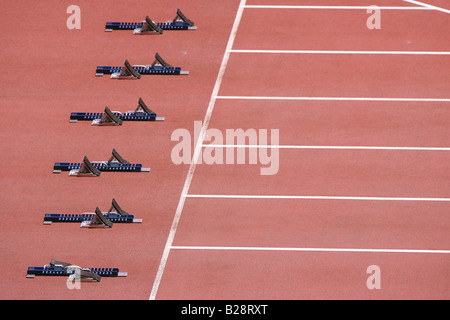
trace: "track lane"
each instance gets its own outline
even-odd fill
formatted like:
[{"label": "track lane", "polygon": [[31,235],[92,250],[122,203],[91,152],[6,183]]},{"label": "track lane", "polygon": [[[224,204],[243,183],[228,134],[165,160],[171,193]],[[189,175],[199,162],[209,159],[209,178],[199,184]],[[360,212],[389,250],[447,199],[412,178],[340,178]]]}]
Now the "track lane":
[{"label": "track lane", "polygon": [[448,102],[391,102],[369,101],[289,101],[229,99],[221,99],[216,102],[217,106],[209,128],[217,129],[225,135],[227,129],[259,130],[264,129],[279,129],[280,145],[344,146],[380,146],[403,147],[448,147],[450,139],[450,110]]},{"label": "track lane", "polygon": [[[366,24],[368,19],[371,15],[365,10],[322,10],[268,9],[247,8],[244,13],[244,19],[238,35],[234,49],[252,49],[321,50],[402,51],[449,51],[450,45],[448,38],[441,30],[450,28],[450,22],[446,14],[432,10],[381,10],[381,29],[372,30],[368,29]],[[358,5],[369,5],[375,1],[364,2],[358,1]],[[400,1],[395,1],[396,5],[405,5]],[[333,5],[338,5],[343,3],[328,2]],[[297,1],[292,4],[299,5]]]},{"label": "track lane", "polygon": [[450,60],[449,56],[404,56],[368,55],[286,54],[252,54],[236,53],[231,56],[228,68],[219,96],[230,96],[321,97],[358,97],[391,98],[447,98],[450,87],[450,77],[447,70]]},{"label": "track lane", "polygon": [[[186,291],[194,299],[260,299],[264,300],[345,299],[447,299],[449,294],[445,281],[448,277],[448,255],[389,254],[301,252],[289,252],[225,250],[174,250],[169,259],[165,280],[162,284],[159,293],[160,299],[184,299]],[[368,267],[375,264],[381,268],[381,290],[369,290],[365,284],[370,275],[366,273]]]},{"label": "track lane", "polygon": [[357,201],[279,199],[220,199],[188,198],[184,211],[183,224],[176,236],[174,246],[253,247],[308,248],[400,249],[415,250],[446,250],[447,233],[450,223],[444,213],[449,207],[449,203],[409,202]]}]

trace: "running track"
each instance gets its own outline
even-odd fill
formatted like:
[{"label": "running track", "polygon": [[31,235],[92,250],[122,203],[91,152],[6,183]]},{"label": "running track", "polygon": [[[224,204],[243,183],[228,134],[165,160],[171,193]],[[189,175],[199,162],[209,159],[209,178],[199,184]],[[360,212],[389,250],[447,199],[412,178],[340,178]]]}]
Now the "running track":
[{"label": "running track", "polygon": [[[0,298],[8,299],[450,299],[450,240],[449,235],[450,121],[449,28],[448,4],[441,0],[424,1],[438,9],[400,0],[277,1],[263,0],[208,1],[194,0],[125,5],[119,1],[78,1],[82,16],[81,30],[66,29],[66,8],[73,3],[53,1],[28,6],[9,2],[1,15],[4,70],[2,74],[2,198]],[[204,120],[202,129],[280,129],[279,170],[275,176],[260,176],[260,165],[196,165],[197,155],[208,148],[202,135],[196,146],[193,165],[174,165],[170,159],[172,131],[180,127],[193,131],[194,121]],[[25,279],[26,266],[46,264],[52,258],[85,266],[115,266],[129,273],[127,278],[105,279],[95,284],[82,283],[82,290],[68,290],[62,278]],[[98,206],[107,211],[112,197],[126,210],[144,220],[143,224],[128,226],[116,225],[110,230],[87,230],[71,224],[42,226],[44,212],[88,212]],[[106,174],[94,179],[79,179],[51,173],[54,161],[80,161],[85,154],[92,160],[107,159],[113,147],[128,160],[151,167],[150,174]],[[105,105],[134,108],[140,96],[167,121],[160,123],[126,123],[121,127],[92,127],[86,123],[69,124],[70,111],[100,111]],[[93,77],[96,65],[118,65],[126,58],[136,64],[152,63],[155,51],[172,64],[192,72],[188,77],[155,77],[125,82]],[[147,14],[157,21],[173,18],[178,7],[199,26],[195,32],[165,32],[162,36],[140,37],[124,32],[104,33],[105,21],[139,21]],[[382,7],[382,30],[368,30],[365,25],[368,15],[364,7],[375,4]],[[381,271],[381,290],[368,290],[366,267],[377,264]],[[34,21],[29,26],[17,21]]]}]

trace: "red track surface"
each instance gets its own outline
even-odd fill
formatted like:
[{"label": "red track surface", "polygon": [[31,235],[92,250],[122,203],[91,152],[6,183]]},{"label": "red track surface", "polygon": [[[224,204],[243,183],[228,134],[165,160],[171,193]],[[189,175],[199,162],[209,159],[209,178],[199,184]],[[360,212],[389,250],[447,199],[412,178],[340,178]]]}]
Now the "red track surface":
[{"label": "red track surface", "polygon": [[[171,133],[179,127],[193,131],[193,122],[204,119],[240,1],[175,1],[169,3],[153,1],[145,4],[116,1],[78,1],[82,19],[81,30],[66,29],[66,8],[71,4],[54,1],[30,5],[13,2],[4,5],[0,20],[4,67],[1,77],[2,139],[1,201],[2,205],[0,299],[148,299],[157,274],[188,171],[189,165],[174,165],[171,160]],[[273,248],[316,248],[450,250],[448,202],[273,199],[212,199],[187,197],[156,297],[164,299],[450,299],[450,261],[448,253],[419,253],[284,251]],[[275,176],[260,176],[260,165],[197,165],[188,195],[261,195],[450,198],[450,151],[284,149],[280,151],[280,168]],[[218,96],[414,98],[450,98],[449,55],[389,55],[232,53],[228,63]],[[217,99],[209,128],[280,129],[280,145],[419,147],[449,147],[450,129],[449,102],[399,101],[307,101]],[[369,30],[364,26],[368,15],[364,10],[245,9],[232,49],[305,50],[450,51],[450,43],[446,31],[450,26],[450,15],[438,11],[390,10],[382,11],[382,30]],[[62,277],[26,279],[26,267],[46,264],[52,258],[84,266],[114,266],[128,272],[128,278],[105,278],[99,283],[82,283],[82,290],[68,290]],[[106,211],[114,197],[125,210],[144,220],[141,225],[116,225],[110,230],[87,230],[72,224],[41,225],[44,212],[90,212],[97,206]],[[98,178],[69,178],[67,174],[54,175],[51,168],[56,161],[102,160],[108,158],[113,147],[128,160],[152,168],[149,174],[103,174]],[[72,111],[100,111],[106,106],[128,109],[134,108],[139,97],[167,120],[161,123],[126,123],[121,127],[92,127],[87,123],[70,124],[67,119]],[[132,64],[151,64],[156,51],[169,63],[190,71],[190,76],[144,77],[138,81],[117,81],[93,76],[96,65],[120,65],[126,57]],[[140,21],[146,14],[158,22],[173,18],[178,7],[199,27],[195,32],[166,32],[161,36],[133,36],[127,31],[104,33],[105,21]],[[301,5],[361,5],[414,6],[402,1],[304,0]],[[368,290],[366,267],[377,264],[381,269],[382,290]],[[275,3],[268,0],[247,0],[248,5]],[[197,249],[193,247],[232,247],[236,249]],[[268,250],[240,250],[244,247],[272,248]],[[439,0],[423,1],[445,8]],[[298,1],[284,0],[283,5],[298,5]],[[28,28],[23,21],[34,21]]]}]

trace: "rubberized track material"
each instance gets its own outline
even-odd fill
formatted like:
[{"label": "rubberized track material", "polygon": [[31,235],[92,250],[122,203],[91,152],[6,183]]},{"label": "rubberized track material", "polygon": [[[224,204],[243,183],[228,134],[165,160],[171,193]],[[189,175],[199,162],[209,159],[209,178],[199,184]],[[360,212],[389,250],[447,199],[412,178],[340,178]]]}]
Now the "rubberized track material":
[{"label": "rubberized track material", "polygon": [[[124,32],[104,33],[104,21],[146,16],[141,2],[80,0],[81,29],[65,28],[67,3],[51,0],[29,6],[20,1],[4,2],[1,58],[7,62],[2,73],[2,104],[12,110],[1,124],[3,169],[0,186],[3,214],[0,234],[3,265],[0,295],[3,299],[148,299],[160,269],[163,273],[153,299],[389,299],[449,299],[449,201],[436,201],[450,198],[448,182],[450,175],[450,126],[448,54],[399,54],[403,52],[450,52],[448,14],[397,0],[317,0],[300,2],[327,9],[254,7],[250,6],[280,5],[280,1],[248,0],[242,6],[240,0],[190,0],[186,10],[200,28],[195,32],[164,32],[163,36],[140,37]],[[232,165],[198,163],[193,172],[187,164],[176,165],[171,161],[172,133],[179,128],[193,132],[194,121],[203,120],[210,104],[214,106],[207,127],[225,133],[225,129],[280,129],[280,142],[278,175],[262,177],[259,173],[263,163]],[[69,114],[82,106],[126,105],[137,96],[156,101],[169,121],[160,126],[139,122],[101,129],[68,123]],[[131,225],[121,224],[105,230],[80,230],[70,223],[42,227],[43,214],[62,207],[67,212],[78,212],[81,200],[88,210],[102,204],[99,200],[120,196],[122,207],[141,213],[146,223]],[[56,160],[90,158],[102,159],[114,146],[129,159],[152,163],[152,174],[104,174],[98,179],[75,179],[51,174],[50,168]],[[119,267],[131,273],[124,279],[103,278],[100,285],[84,285],[81,290],[67,290],[65,277],[25,278],[26,268],[47,261],[50,255],[85,266]],[[111,81],[94,77],[93,70],[100,62],[111,66],[127,57],[134,62],[148,61],[149,51],[158,50],[165,58],[193,71],[188,77],[142,77],[140,81]],[[367,29],[367,5],[404,8],[381,10],[381,30]],[[151,17],[163,17],[175,7],[186,6],[187,1],[152,2]],[[369,266],[381,267],[381,289],[368,289]],[[17,29],[17,18],[39,25],[39,32],[32,28]],[[446,0],[420,0],[446,9]],[[210,141],[205,140],[197,150],[200,156]],[[238,12],[242,12],[238,28],[232,28]],[[299,6],[299,1],[284,0],[283,5]],[[161,263],[166,247],[168,253],[163,268]],[[235,40],[231,46],[226,45],[233,32]],[[191,182],[189,189],[184,188],[188,174]],[[182,213],[174,225],[176,212]],[[220,74],[221,85],[214,86]]]}]

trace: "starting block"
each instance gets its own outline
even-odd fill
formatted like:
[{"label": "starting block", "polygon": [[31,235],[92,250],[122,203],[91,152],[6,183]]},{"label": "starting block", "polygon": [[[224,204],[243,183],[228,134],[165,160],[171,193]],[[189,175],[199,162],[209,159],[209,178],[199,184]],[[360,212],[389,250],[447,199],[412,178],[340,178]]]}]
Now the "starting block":
[{"label": "starting block", "polygon": [[49,213],[45,214],[43,224],[46,225],[51,225],[53,222],[58,223],[81,223],[80,227],[107,227],[111,228],[114,223],[142,223],[143,220],[134,218],[135,215],[129,214],[122,209],[118,204],[115,199],[112,199],[111,207],[108,212],[104,213],[99,210],[97,206],[94,213],[68,214],[57,214]]},{"label": "starting block", "polygon": [[63,171],[69,171],[69,176],[87,176],[89,177],[100,176],[102,171],[113,172],[150,172],[150,168],[143,168],[142,164],[136,163],[130,163],[124,159],[119,155],[115,149],[113,149],[111,158],[107,161],[100,161],[90,162],[86,156],[83,158],[83,162],[81,163],[56,162],[53,169],[53,173],[60,173]]},{"label": "starting block", "polygon": [[146,19],[140,22],[107,22],[105,26],[105,31],[110,32],[114,30],[133,30],[133,34],[137,34],[141,35],[148,34],[162,34],[164,30],[196,30],[197,28],[192,20],[189,20],[178,8],[174,19],[163,22],[157,23],[153,21],[147,16]]},{"label": "starting block", "polygon": [[79,280],[83,281],[87,281],[100,282],[101,277],[127,277],[127,272],[120,272],[119,268],[83,268],[79,266],[73,265],[70,263],[54,260],[56,259],[51,259],[50,263],[41,267],[28,267],[26,278],[34,278],[37,276],[67,276],[69,281]]},{"label": "starting block", "polygon": [[131,65],[126,59],[123,66],[97,66],[96,71],[96,76],[102,76],[106,74],[110,74],[111,79],[140,79],[142,75],[188,75],[190,71],[185,71],[178,67],[174,67],[164,61],[158,53],[156,53],[154,62],[150,65]]},{"label": "starting block", "polygon": [[105,126],[109,126],[122,125],[123,121],[163,121],[166,119],[163,117],[157,117],[156,113],[149,109],[140,97],[139,99],[137,108],[133,111],[128,111],[123,113],[116,111],[112,111],[107,107],[105,107],[104,113],[95,113],[75,112],[71,113],[69,122],[86,121],[92,121],[91,125]]}]

